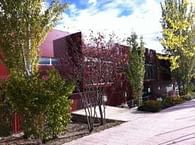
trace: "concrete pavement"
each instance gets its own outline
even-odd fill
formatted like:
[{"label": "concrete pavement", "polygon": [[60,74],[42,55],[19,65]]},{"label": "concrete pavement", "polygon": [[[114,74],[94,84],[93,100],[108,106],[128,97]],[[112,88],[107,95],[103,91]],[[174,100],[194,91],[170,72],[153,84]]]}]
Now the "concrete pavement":
[{"label": "concrete pavement", "polygon": [[191,100],[191,101],[169,108],[162,111],[158,113],[137,113],[129,109],[129,113],[124,113],[130,118],[127,122],[115,127],[96,133],[84,137],[65,144],[63,145],[195,145],[195,100]]},{"label": "concrete pavement", "polygon": [[[106,110],[105,108],[106,114],[106,119],[122,121],[131,121],[136,120],[140,118],[144,118],[144,117],[149,115],[150,114],[152,113],[147,113],[139,112],[138,113],[137,108],[133,108],[129,109],[128,107],[123,108],[119,107],[107,106],[107,105],[105,106]],[[84,117],[85,113],[84,109],[80,109],[82,110],[79,110],[72,112],[72,114],[77,115],[83,115]],[[100,117],[100,115],[98,107],[96,108],[97,116],[98,117]]]}]

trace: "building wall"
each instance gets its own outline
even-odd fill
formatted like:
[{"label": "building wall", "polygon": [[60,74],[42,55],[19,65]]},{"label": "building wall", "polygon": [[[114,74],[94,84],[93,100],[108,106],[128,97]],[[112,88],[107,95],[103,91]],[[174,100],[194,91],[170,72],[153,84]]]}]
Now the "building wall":
[{"label": "building wall", "polygon": [[40,46],[40,56],[45,57],[54,57],[54,41],[61,38],[66,36],[70,34],[69,33],[62,31],[53,29],[53,30],[50,31],[47,35],[45,39],[41,45]]},{"label": "building wall", "polygon": [[170,64],[168,60],[167,60],[160,59],[156,56],[161,54],[155,54],[157,53],[153,50],[146,49],[145,55],[146,59],[145,64],[145,68],[146,74],[145,72],[144,87],[144,97],[149,97],[153,98],[158,97],[164,97],[167,95],[166,88],[171,82],[172,84],[171,77]]},{"label": "building wall", "polygon": [[66,79],[74,79],[78,77],[77,74],[81,73],[80,66],[80,62],[81,64],[83,60],[82,59],[83,56],[81,48],[82,43],[81,42],[81,33],[79,32],[77,33],[71,34],[65,37],[58,39],[55,40],[53,44],[54,46],[54,56],[58,61],[56,67],[59,71],[62,76]]},{"label": "building wall", "polygon": [[[88,48],[82,46],[82,33],[75,33],[56,40],[54,42],[54,56],[60,60],[60,65],[56,66],[64,78],[69,79],[73,78],[77,79],[80,91],[82,91],[88,84],[92,79],[94,83],[101,83],[104,88],[107,99],[107,105],[119,105],[128,101],[132,99],[132,93],[130,84],[125,76],[123,68],[127,65],[128,59],[128,47],[126,46],[116,44],[109,50],[96,50],[98,49],[88,47]],[[146,59],[145,62],[146,70],[144,82],[144,86],[146,94],[150,93],[150,95],[155,96],[160,95],[164,93],[164,89],[171,79],[169,67],[169,63],[166,61],[159,60],[155,51],[154,50],[146,49],[145,54]],[[80,96],[75,92],[77,94],[72,96],[74,109],[81,108],[81,103]],[[99,71],[97,67],[102,65],[103,69],[101,70],[102,76],[97,76]],[[106,62],[111,63],[105,67],[105,63],[100,65],[100,60]],[[81,64],[82,64],[83,69],[80,68]],[[76,76],[77,73],[81,76]],[[111,79],[107,79],[108,76]],[[96,79],[99,77],[101,79]],[[159,91],[159,87],[161,88]]]}]

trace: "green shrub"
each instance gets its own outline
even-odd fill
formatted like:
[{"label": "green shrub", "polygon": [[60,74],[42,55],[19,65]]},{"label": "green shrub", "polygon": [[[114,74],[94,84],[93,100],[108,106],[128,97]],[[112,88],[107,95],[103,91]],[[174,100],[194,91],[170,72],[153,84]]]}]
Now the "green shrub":
[{"label": "green shrub", "polygon": [[154,112],[159,112],[161,109],[161,101],[155,100],[148,100],[142,103],[144,104],[137,109],[141,111]]},{"label": "green shrub", "polygon": [[182,95],[182,99],[186,101],[188,101],[192,99],[192,95],[188,94],[183,96]]},{"label": "green shrub", "polygon": [[63,80],[60,76],[55,70],[51,70],[48,74],[47,78],[43,79],[40,74],[36,74],[31,76],[26,77],[26,76],[17,72],[12,72],[10,76],[9,80],[7,84],[7,90],[6,94],[9,100],[9,102],[12,106],[13,110],[23,115],[23,127],[24,133],[26,137],[30,137],[39,138],[43,140],[51,138],[56,137],[58,133],[65,129],[66,126],[70,119],[70,102],[68,98],[75,86],[71,83]]},{"label": "green shrub", "polygon": [[182,97],[178,96],[174,97],[167,97],[162,101],[162,105],[164,109],[165,108],[173,106],[184,102],[184,99]]},{"label": "green shrub", "polygon": [[7,136],[11,134],[11,114],[12,114],[10,109],[11,109],[7,102],[6,103],[5,94],[5,83],[2,81],[0,81],[0,137],[5,136]]},{"label": "green shrub", "polygon": [[190,83],[189,86],[189,92],[195,92],[195,83]]},{"label": "green shrub", "polygon": [[11,134],[11,114],[10,110],[7,105],[0,104],[0,137],[7,136]]}]

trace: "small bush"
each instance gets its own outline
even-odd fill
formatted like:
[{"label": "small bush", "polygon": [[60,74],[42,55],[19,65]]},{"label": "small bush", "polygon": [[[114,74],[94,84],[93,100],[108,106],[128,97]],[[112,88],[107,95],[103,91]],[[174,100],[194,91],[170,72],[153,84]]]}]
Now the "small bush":
[{"label": "small bush", "polygon": [[184,98],[183,100],[182,97],[178,96],[174,97],[167,97],[162,101],[162,105],[164,109],[165,108],[173,106],[184,102]]},{"label": "small bush", "polygon": [[143,101],[143,105],[139,107],[138,106],[138,110],[142,111],[153,112],[159,112],[161,109],[161,101],[153,100],[148,100],[144,102]]},{"label": "small bush", "polygon": [[190,99],[189,96],[182,97],[178,96],[174,97],[167,97],[162,100],[163,101],[159,100],[148,100],[142,103],[144,104],[138,108],[138,110],[143,111],[154,112],[158,112],[162,109],[173,106],[179,104],[180,104],[184,102],[189,99]]},{"label": "small bush", "polygon": [[195,80],[194,83],[190,83],[189,86],[189,92],[195,92]]},{"label": "small bush", "polygon": [[186,101],[188,101],[192,99],[192,95],[188,94],[183,96],[182,95],[182,99]]}]

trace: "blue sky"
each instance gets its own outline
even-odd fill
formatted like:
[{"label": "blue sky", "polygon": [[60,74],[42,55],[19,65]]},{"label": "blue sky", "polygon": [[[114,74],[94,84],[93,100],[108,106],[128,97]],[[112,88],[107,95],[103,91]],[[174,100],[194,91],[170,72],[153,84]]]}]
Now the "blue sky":
[{"label": "blue sky", "polygon": [[72,32],[82,31],[86,35],[88,35],[90,30],[97,32],[103,32],[106,34],[114,33],[121,39],[129,36],[132,32],[136,32],[140,36],[144,36],[145,46],[158,51],[159,52],[163,49],[159,42],[158,38],[161,37],[161,23],[160,25],[161,12],[160,3],[164,0],[62,0],[70,4],[68,9],[62,14],[62,19],[55,28],[62,30]]}]

